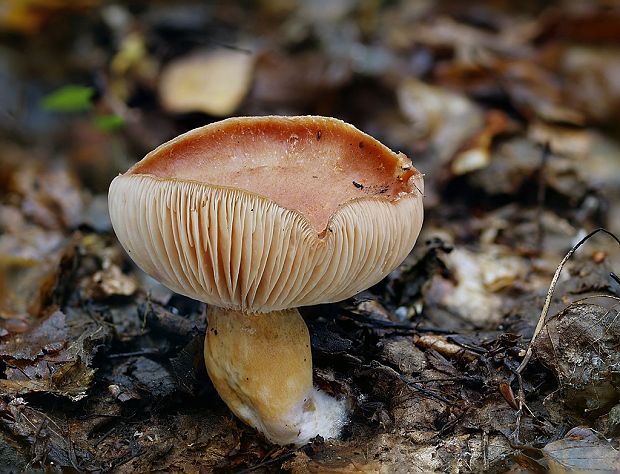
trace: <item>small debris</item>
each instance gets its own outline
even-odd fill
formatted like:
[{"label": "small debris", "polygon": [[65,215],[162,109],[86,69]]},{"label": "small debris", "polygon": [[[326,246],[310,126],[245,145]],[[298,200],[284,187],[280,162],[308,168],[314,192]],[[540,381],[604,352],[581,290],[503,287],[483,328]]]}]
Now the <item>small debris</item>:
[{"label": "small debris", "polygon": [[89,278],[82,282],[84,286],[84,296],[97,300],[108,298],[112,296],[130,296],[135,293],[138,287],[136,279],[122,273],[119,267],[111,263],[102,270],[96,272]]}]

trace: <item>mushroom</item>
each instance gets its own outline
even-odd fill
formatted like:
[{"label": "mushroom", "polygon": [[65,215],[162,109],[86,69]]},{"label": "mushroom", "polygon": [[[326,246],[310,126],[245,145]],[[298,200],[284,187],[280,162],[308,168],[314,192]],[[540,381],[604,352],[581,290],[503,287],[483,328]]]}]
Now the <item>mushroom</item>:
[{"label": "mushroom", "polygon": [[296,307],[341,301],[377,283],[405,259],[417,239],[423,221],[423,178],[405,155],[393,152],[372,137],[337,119],[322,117],[234,117],[195,129],[160,146],[111,183],[109,194],[110,216],[119,241],[138,266],[176,292],[208,303],[208,327],[203,350],[208,373],[222,399],[241,420],[259,430],[273,443],[302,445],[315,436],[336,437],[347,419],[345,403],[313,387],[309,332]]}]

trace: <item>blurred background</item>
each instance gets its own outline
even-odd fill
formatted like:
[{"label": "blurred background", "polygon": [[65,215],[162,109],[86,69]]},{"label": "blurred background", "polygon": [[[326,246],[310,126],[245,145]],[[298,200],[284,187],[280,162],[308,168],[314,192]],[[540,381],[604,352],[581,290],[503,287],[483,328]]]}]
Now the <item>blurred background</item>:
[{"label": "blurred background", "polygon": [[[364,302],[355,300],[342,307],[399,324],[426,324],[452,332],[492,331],[531,336],[551,274],[566,251],[590,230],[601,225],[620,233],[620,5],[614,1],[543,1],[265,0],[236,2],[60,0],[3,0],[0,4],[0,338],[23,333],[55,308],[101,314],[114,331],[112,346],[122,353],[163,354],[173,343],[143,342],[144,313],[135,314],[145,295],[175,314],[192,314],[200,329],[202,308],[158,286],[131,266],[114,239],[107,213],[107,189],[111,180],[161,143],[195,127],[231,116],[316,114],[342,118],[409,157],[426,176],[426,226],[412,257]],[[7,361],[20,358],[0,344],[6,367],[4,391],[15,396],[33,392],[32,376],[9,371]],[[575,273],[588,278],[588,265],[604,264],[619,252],[605,239],[589,249]],[[580,283],[585,289],[619,290],[607,274]],[[236,465],[244,467],[266,459],[266,447]],[[72,392],[47,388],[47,393],[80,398]],[[123,384],[113,377],[105,382],[108,391]],[[108,374],[141,369],[107,367]],[[385,422],[374,407],[369,408],[379,426]],[[76,386],[90,387],[92,374]],[[80,462],[96,462],[82,452]],[[323,356],[335,354],[323,346]],[[25,443],[37,447],[36,437]]]},{"label": "blurred background", "polygon": [[[52,257],[72,231],[82,225],[109,232],[105,196],[110,180],[159,144],[187,130],[231,115],[316,114],[338,117],[353,124],[409,157],[427,176],[427,234],[437,226],[452,240],[488,239],[506,243],[525,253],[544,251],[546,226],[566,244],[583,228],[605,224],[618,231],[619,208],[609,205],[619,198],[620,12],[615,1],[563,1],[486,2],[343,0],[271,0],[239,2],[115,2],[95,0],[5,0],[0,7],[0,269],[0,316],[24,311],[24,304],[13,300],[6,267],[36,266]],[[492,225],[482,217],[497,209]],[[507,221],[525,228],[507,229]]]},{"label": "blurred background", "polygon": [[437,232],[449,241],[507,245],[520,255],[542,255],[546,249],[563,252],[572,240],[594,226],[604,225],[619,231],[620,173],[619,119],[620,111],[620,9],[611,1],[522,2],[494,1],[485,2],[344,0],[227,2],[116,2],[97,0],[5,0],[0,7],[0,262],[0,317],[37,312],[36,295],[48,270],[54,269],[72,231],[82,226],[109,233],[105,196],[110,180],[156,146],[184,131],[233,115],[314,114],[334,116],[350,122],[410,158],[426,176],[426,236]]}]

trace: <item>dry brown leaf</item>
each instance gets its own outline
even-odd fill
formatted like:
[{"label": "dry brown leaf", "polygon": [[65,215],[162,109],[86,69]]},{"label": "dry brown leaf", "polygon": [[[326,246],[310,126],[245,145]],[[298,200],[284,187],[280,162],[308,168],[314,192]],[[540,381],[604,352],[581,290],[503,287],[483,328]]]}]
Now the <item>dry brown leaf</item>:
[{"label": "dry brown leaf", "polygon": [[306,52],[294,55],[287,55],[282,53],[268,52],[259,57],[256,67],[256,76],[250,99],[251,103],[259,107],[303,107],[315,102],[322,103],[324,98],[351,78],[351,65],[344,61],[334,61],[316,52]]},{"label": "dry brown leaf", "polygon": [[616,47],[598,48],[579,46],[573,46],[564,51],[561,58],[560,70],[565,78],[564,94],[568,103],[596,122],[609,122],[620,117],[620,65],[620,48]]},{"label": "dry brown leaf", "polygon": [[493,138],[497,135],[505,132],[509,124],[508,116],[499,110],[492,110],[487,113],[485,128],[470,140],[463,150],[459,151],[452,161],[451,166],[452,172],[456,175],[461,175],[486,167],[491,159],[491,146]]},{"label": "dry brown leaf", "polygon": [[567,156],[576,159],[585,159],[590,155],[593,139],[593,134],[588,130],[580,128],[551,124],[536,120],[530,123],[528,130],[528,137],[533,141],[541,145],[548,144],[551,151],[557,154]]},{"label": "dry brown leaf", "polygon": [[620,453],[611,446],[609,442],[600,438],[592,429],[584,427],[577,427],[570,430],[563,439],[547,444],[542,451],[548,465],[550,474],[583,473],[617,473],[620,469]]},{"label": "dry brown leaf", "polygon": [[[615,369],[620,363],[620,355],[617,350],[617,342],[620,337],[620,321],[617,310],[586,302],[579,304],[573,304],[554,317],[550,317],[533,344],[533,352],[540,362],[552,370],[560,382],[560,392],[555,396],[561,396],[567,406],[580,413],[596,413],[610,409],[617,401],[620,393],[620,378]],[[616,304],[614,299],[609,305]]]},{"label": "dry brown leaf", "polygon": [[80,315],[72,315],[69,319],[60,311],[56,311],[31,328],[29,332],[9,338],[0,344],[0,359],[5,363],[5,378],[0,379],[0,392],[6,395],[17,396],[33,393],[49,393],[66,397],[74,401],[84,398],[95,374],[95,369],[90,365],[100,342],[101,344],[107,333],[106,329],[91,322],[85,324],[80,321]]},{"label": "dry brown leaf", "polygon": [[6,319],[0,325],[4,327],[11,332],[22,332],[23,324],[16,325],[18,320],[24,322],[29,319],[29,313],[35,316],[39,313],[47,285],[59,271],[58,265],[66,248],[66,240],[61,233],[55,230],[45,230],[39,227],[28,224],[20,219],[13,220],[10,216],[23,215],[14,208],[7,206],[0,208],[0,228],[6,232],[0,235],[0,319]]},{"label": "dry brown leaf", "polygon": [[37,32],[52,18],[63,13],[81,11],[95,7],[100,2],[97,0],[7,0],[0,10],[0,29],[29,34],[33,34]]}]

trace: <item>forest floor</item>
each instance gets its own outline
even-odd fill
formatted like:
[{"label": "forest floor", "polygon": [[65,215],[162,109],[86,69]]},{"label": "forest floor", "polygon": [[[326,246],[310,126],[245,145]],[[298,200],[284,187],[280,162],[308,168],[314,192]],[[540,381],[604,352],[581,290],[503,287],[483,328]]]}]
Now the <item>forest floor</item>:
[{"label": "forest floor", "polygon": [[[603,227],[620,236],[620,10],[608,2],[409,2],[264,0],[254,4],[74,1],[10,1],[0,9],[0,471],[137,472],[482,472],[567,472],[573,469],[620,470],[620,337],[618,260],[620,248],[610,235],[600,232],[578,249],[562,269],[547,312],[542,312],[553,275],[566,253],[593,229]],[[312,114],[340,117],[408,156],[425,175],[425,226],[412,254],[381,283],[347,301],[301,309],[311,333],[316,385],[348,402],[351,416],[340,439],[316,439],[302,448],[274,446],[234,417],[214,391],[203,364],[206,305],[173,293],[139,271],[117,243],[107,213],[107,189],[111,179],[158,145],[180,133],[229,115]],[[199,95],[185,83],[171,80],[177,67],[188,67],[183,74],[213,75]]]}]

